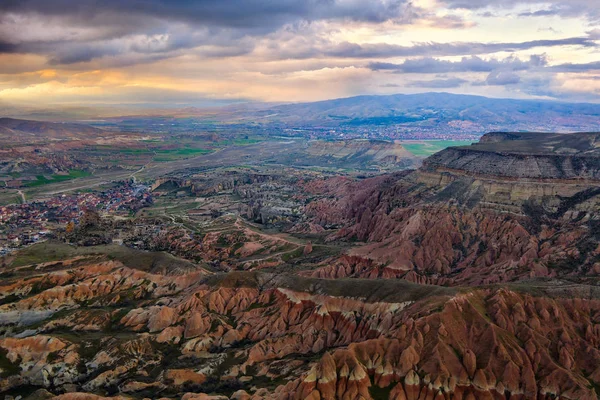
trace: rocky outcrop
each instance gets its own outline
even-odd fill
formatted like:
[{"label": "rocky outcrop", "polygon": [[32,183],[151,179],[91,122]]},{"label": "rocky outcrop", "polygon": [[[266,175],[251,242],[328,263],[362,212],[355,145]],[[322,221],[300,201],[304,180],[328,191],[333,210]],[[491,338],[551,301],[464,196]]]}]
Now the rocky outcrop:
[{"label": "rocky outcrop", "polygon": [[423,170],[430,171],[456,173],[462,173],[470,176],[481,177],[497,177],[513,179],[556,180],[560,181],[571,180],[581,180],[600,181],[600,158],[593,156],[579,155],[543,154],[502,153],[478,149],[477,144],[464,148],[448,148],[428,158],[423,164]]},{"label": "rocky outcrop", "polygon": [[322,277],[404,278],[420,283],[452,285],[461,284],[486,284],[538,277],[572,276],[577,277],[597,275],[596,268],[600,255],[597,251],[598,241],[590,232],[590,223],[558,223],[550,225],[534,226],[530,218],[501,214],[484,210],[473,210],[439,205],[399,208],[388,214],[388,204],[382,203],[373,211],[367,209],[358,216],[360,223],[340,231],[338,236],[355,237],[369,243],[349,251],[351,255],[371,260],[371,264],[367,261],[354,260],[351,264],[348,259],[318,268],[312,275]]},{"label": "rocky outcrop", "polygon": [[[592,170],[589,164],[580,164],[576,169],[544,170],[552,179],[523,180],[517,166],[509,161],[512,156],[522,159],[539,156],[566,159],[575,155],[595,160],[594,134],[578,136],[571,141],[560,138],[542,140],[544,136],[533,134],[539,154],[528,154],[527,134],[494,134],[493,138],[469,147],[450,148],[428,159],[422,168],[411,173],[368,179],[360,182],[334,180],[312,183],[307,189],[319,194],[329,193],[330,197],[311,202],[305,209],[310,222],[327,227],[342,227],[339,231],[329,236],[329,240],[354,239],[367,243],[350,249],[347,254],[365,261],[344,259],[330,262],[302,274],[325,278],[400,278],[424,284],[451,285],[473,285],[498,283],[532,278],[569,276],[580,280],[597,275],[599,261],[596,209],[600,198],[600,186],[583,176]],[[491,151],[500,143],[509,143],[513,151],[508,153]],[[494,173],[473,176],[471,169],[482,172],[487,168]],[[484,157],[500,157],[496,163]]]},{"label": "rocky outcrop", "polygon": [[[595,399],[597,395],[585,379],[575,376],[567,378],[572,372],[573,358],[579,359],[578,368],[586,369],[583,375],[597,373],[598,366],[590,359],[600,354],[595,347],[598,333],[592,334],[589,326],[595,326],[594,317],[573,316],[574,309],[581,305],[581,301],[573,300],[556,301],[525,296],[505,290],[490,292],[476,292],[458,296],[445,303],[442,310],[421,318],[409,319],[395,338],[368,340],[327,354],[302,378],[280,390],[281,398],[299,399],[308,398],[379,398],[375,393],[387,393],[383,398],[406,399],[466,399],[490,398],[548,399],[558,397],[572,399]],[[587,330],[587,335],[576,334],[578,329]],[[600,306],[598,302],[594,302],[593,308]]]},{"label": "rocky outcrop", "polygon": [[80,359],[77,346],[73,344],[51,336],[37,335],[29,338],[8,338],[0,339],[0,360],[4,357],[1,374],[4,379],[0,379],[0,392],[17,387],[27,385],[47,387],[58,386],[76,382],[79,374],[77,368]]},{"label": "rocky outcrop", "polygon": [[253,173],[242,173],[235,171],[231,171],[217,175],[211,174],[202,175],[198,174],[191,178],[186,179],[175,176],[167,176],[159,178],[151,185],[151,190],[159,192],[165,192],[188,189],[195,195],[206,195],[233,190],[238,187],[251,184],[257,184],[269,182],[277,179],[276,175]]},{"label": "rocky outcrop", "polygon": [[483,137],[479,143],[462,147],[450,147],[426,159],[418,172],[414,174],[414,181],[425,185],[435,191],[442,200],[452,199],[470,207],[477,205],[501,211],[522,212],[523,207],[534,204],[555,212],[561,209],[575,209],[589,212],[596,200],[590,200],[600,194],[600,156],[595,145],[599,133],[558,134],[520,133],[491,133]]},{"label": "rocky outcrop", "polygon": [[[29,385],[62,390],[69,385],[80,392],[108,394],[108,389],[135,395],[157,390],[174,397],[188,392],[225,394],[232,398],[262,398],[285,399],[324,398],[387,398],[497,398],[507,396],[523,399],[545,398],[592,399],[595,395],[592,386],[599,383],[600,301],[589,298],[591,289],[573,287],[558,297],[531,287],[471,289],[440,291],[396,281],[377,290],[365,281],[340,294],[338,285],[315,279],[243,273],[225,275],[218,279],[199,280],[197,274],[169,277],[129,270],[114,262],[49,273],[46,277],[53,287],[37,286],[39,293],[29,295],[33,279],[17,279],[5,287],[15,296],[2,307],[12,310],[56,310],[57,302],[42,299],[55,298],[68,305],[31,328],[26,323],[0,342],[0,354],[11,367],[3,373],[0,384],[5,389]],[[360,271],[369,263],[355,256],[342,259],[346,267]],[[78,333],[67,340],[64,332]],[[547,294],[531,296],[528,291]]]}]

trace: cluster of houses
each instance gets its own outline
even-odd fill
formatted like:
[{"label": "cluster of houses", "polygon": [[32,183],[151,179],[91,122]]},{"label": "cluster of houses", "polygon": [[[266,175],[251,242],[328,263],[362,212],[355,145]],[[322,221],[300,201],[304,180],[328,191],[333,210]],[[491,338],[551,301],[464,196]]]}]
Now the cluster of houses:
[{"label": "cluster of houses", "polygon": [[102,214],[114,215],[131,213],[152,202],[152,196],[145,186],[137,185],[128,182],[118,183],[115,187],[103,191],[61,195],[45,200],[5,206],[0,206],[0,255],[6,254],[17,248],[43,240],[48,237],[58,228],[63,228],[70,223],[78,224],[81,216],[87,210],[94,210]]}]

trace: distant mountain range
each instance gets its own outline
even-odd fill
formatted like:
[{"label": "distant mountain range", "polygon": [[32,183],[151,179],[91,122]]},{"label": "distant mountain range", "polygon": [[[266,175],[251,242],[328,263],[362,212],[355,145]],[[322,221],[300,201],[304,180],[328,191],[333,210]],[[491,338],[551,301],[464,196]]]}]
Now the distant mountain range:
[{"label": "distant mountain range", "polygon": [[426,129],[439,129],[443,128],[478,131],[482,133],[495,130],[569,131],[598,130],[600,125],[600,104],[576,103],[566,103],[531,100],[495,99],[486,97],[443,93],[424,93],[426,94],[378,96],[361,96],[308,103],[278,105],[258,110],[251,108],[246,110],[240,105],[225,108],[228,112],[223,114],[230,120],[246,120],[264,124],[304,125],[309,126],[370,126],[403,125],[421,126]]},{"label": "distant mountain range", "polygon": [[[239,124],[286,128],[342,128],[347,129],[393,127],[428,132],[448,133],[463,132],[481,134],[491,131],[530,131],[553,132],[590,131],[600,130],[600,104],[580,103],[566,103],[551,101],[531,100],[497,99],[478,96],[443,93],[424,93],[424,94],[376,96],[360,96],[315,102],[282,104],[252,102],[221,107],[205,108],[188,107],[175,109],[133,109],[125,107],[119,111],[117,106],[103,109],[81,108],[75,113],[66,109],[63,115],[64,120],[78,120],[93,123],[100,119],[118,124],[125,121],[133,122],[135,126],[142,121],[186,118],[194,121],[212,124]],[[8,115],[31,119],[57,120],[61,118],[61,110],[29,110],[19,113],[12,109]]]}]

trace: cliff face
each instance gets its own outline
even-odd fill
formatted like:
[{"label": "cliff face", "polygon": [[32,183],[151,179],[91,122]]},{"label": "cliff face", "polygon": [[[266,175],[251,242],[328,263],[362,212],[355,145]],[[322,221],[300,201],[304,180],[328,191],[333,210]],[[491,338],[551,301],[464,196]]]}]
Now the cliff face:
[{"label": "cliff face", "polygon": [[484,150],[479,150],[477,145],[473,145],[473,148],[448,148],[428,158],[423,164],[425,172],[451,172],[477,177],[493,177],[509,179],[554,180],[558,181],[565,180],[600,181],[600,158],[582,155],[538,154],[502,153]]},{"label": "cliff face", "polygon": [[504,133],[493,133],[483,136],[480,142],[471,146],[448,148],[425,160],[422,167],[414,176],[415,181],[439,193],[445,200],[452,199],[469,206],[481,205],[498,211],[523,212],[523,207],[533,205],[554,211],[571,209],[577,211],[591,211],[596,203],[595,197],[600,193],[600,156],[596,144],[600,135],[594,133],[566,134]]}]

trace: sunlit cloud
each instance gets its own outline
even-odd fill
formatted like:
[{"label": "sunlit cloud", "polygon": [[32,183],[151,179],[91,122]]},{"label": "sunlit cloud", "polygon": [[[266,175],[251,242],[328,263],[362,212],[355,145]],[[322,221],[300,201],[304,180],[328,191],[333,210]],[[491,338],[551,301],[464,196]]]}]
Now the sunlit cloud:
[{"label": "sunlit cloud", "polygon": [[156,0],[149,2],[105,1],[32,0],[24,2],[0,2],[0,97],[3,101],[69,103],[87,102],[100,104],[173,102],[179,104],[196,104],[207,100],[310,101],[358,94],[403,92],[410,93],[438,90],[506,97],[535,97],[579,101],[600,101],[595,77],[600,70],[600,14],[595,0],[509,0],[505,2],[486,0],[378,0],[367,2],[355,0],[308,1],[286,0],[275,2],[261,0],[187,1]]}]

